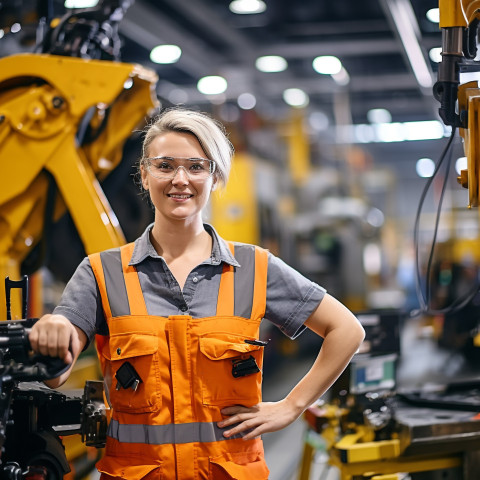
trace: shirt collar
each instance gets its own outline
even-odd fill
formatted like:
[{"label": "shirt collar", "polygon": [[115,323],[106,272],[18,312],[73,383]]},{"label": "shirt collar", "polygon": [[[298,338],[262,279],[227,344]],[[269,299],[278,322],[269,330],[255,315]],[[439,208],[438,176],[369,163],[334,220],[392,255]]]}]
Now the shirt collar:
[{"label": "shirt collar", "polygon": [[[204,228],[212,237],[213,242],[212,249],[212,254],[210,260],[212,265],[218,265],[223,262],[239,268],[241,266],[232,254],[225,241],[219,236],[214,227],[209,224],[204,224]],[[152,223],[146,228],[144,232],[135,242],[133,253],[131,258],[129,264],[134,266],[144,261],[147,257],[163,259],[156,251],[150,240],[150,232],[154,224]]]}]

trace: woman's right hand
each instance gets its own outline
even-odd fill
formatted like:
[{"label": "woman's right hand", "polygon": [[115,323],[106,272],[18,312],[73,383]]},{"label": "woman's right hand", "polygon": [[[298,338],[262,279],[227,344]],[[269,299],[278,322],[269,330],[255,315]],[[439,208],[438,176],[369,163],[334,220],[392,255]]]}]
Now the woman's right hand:
[{"label": "woman's right hand", "polygon": [[[43,355],[48,356],[61,358],[67,364],[73,364],[86,344],[87,338],[84,332],[80,329],[72,324],[66,317],[59,315],[48,314],[41,317],[33,326],[30,332],[29,337],[32,350]],[[54,381],[47,381],[47,385],[54,387],[60,385],[67,379],[71,369]]]}]

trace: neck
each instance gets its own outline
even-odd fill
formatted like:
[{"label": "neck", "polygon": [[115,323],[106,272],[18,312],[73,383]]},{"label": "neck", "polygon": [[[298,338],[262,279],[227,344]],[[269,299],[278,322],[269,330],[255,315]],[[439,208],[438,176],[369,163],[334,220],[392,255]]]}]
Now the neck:
[{"label": "neck", "polygon": [[168,219],[160,219],[156,216],[154,225],[150,235],[151,241],[158,254],[162,256],[165,260],[177,258],[188,252],[194,253],[194,251],[203,250],[211,252],[211,237],[205,230],[201,218],[175,221]]}]

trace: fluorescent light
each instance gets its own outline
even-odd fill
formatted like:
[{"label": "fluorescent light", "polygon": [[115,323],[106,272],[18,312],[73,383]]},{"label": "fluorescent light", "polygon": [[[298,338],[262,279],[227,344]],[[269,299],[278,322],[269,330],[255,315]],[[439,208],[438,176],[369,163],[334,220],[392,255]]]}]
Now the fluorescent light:
[{"label": "fluorescent light", "polygon": [[439,139],[443,137],[445,131],[444,127],[442,123],[438,121],[419,121],[415,122],[407,122],[403,124],[404,128],[405,140],[412,141],[416,140],[435,139]]},{"label": "fluorescent light", "polygon": [[247,93],[243,93],[238,96],[237,101],[239,107],[244,110],[249,110],[254,108],[256,104],[256,98],[253,94],[246,92]]},{"label": "fluorescent light", "polygon": [[182,52],[179,46],[175,45],[165,44],[163,45],[159,45],[153,48],[150,53],[150,60],[155,63],[160,64],[171,64],[177,62],[181,56]]},{"label": "fluorescent light", "polygon": [[215,95],[223,93],[227,88],[227,83],[226,79],[220,76],[205,76],[199,80],[197,84],[197,88],[201,93],[209,95]]},{"label": "fluorescent light", "polygon": [[270,56],[264,56],[257,58],[255,64],[256,68],[260,71],[269,73],[270,72],[280,72],[285,70],[288,65],[286,59],[280,56],[272,55]]},{"label": "fluorescent light", "polygon": [[333,56],[320,56],[313,59],[312,65],[314,69],[317,73],[334,75],[340,73],[342,67],[342,63],[337,57]]},{"label": "fluorescent light", "polygon": [[431,8],[433,9],[429,9],[426,13],[426,18],[433,23],[439,23],[440,19],[440,13],[439,8]]},{"label": "fluorescent light", "polygon": [[429,57],[432,61],[436,63],[440,63],[442,61],[442,57],[441,52],[442,54],[442,48],[440,47],[434,47],[429,50]]},{"label": "fluorescent light", "polygon": [[[445,137],[445,126],[439,121],[435,120],[433,121],[426,121],[395,123],[377,123],[373,125],[363,124],[358,124],[351,126],[345,126],[349,141],[359,143],[382,142],[417,141],[422,140],[433,140]],[[348,130],[347,127],[352,127],[352,130]]]},{"label": "fluorescent light", "polygon": [[428,158],[421,158],[417,161],[416,166],[416,171],[419,176],[423,178],[428,178],[432,176],[434,172],[435,168],[435,164],[432,159]]},{"label": "fluorescent light", "polygon": [[458,175],[460,175],[462,170],[467,170],[468,163],[467,158],[467,157],[463,156],[465,157],[459,157],[456,161],[455,165],[455,169]]},{"label": "fluorescent light", "polygon": [[386,0],[399,35],[403,45],[414,74],[420,86],[427,88],[431,88],[433,83],[431,73],[427,65],[419,44],[418,39],[420,35],[420,30],[416,18],[409,0]]},{"label": "fluorescent light", "polygon": [[229,8],[233,13],[238,14],[256,14],[264,12],[266,9],[266,4],[261,0],[235,0],[230,3]]},{"label": "fluorescent light", "polygon": [[309,98],[307,94],[303,90],[296,88],[288,88],[283,93],[283,98],[285,102],[289,105],[293,107],[303,107],[307,106],[309,102]]},{"label": "fluorescent light", "polygon": [[382,123],[389,123],[392,121],[392,117],[390,112],[386,109],[382,108],[373,108],[375,109],[370,109],[367,113],[367,118],[369,122],[373,124]]},{"label": "fluorescent light", "polygon": [[376,133],[376,136],[380,142],[397,142],[405,140],[404,125],[400,123],[382,123],[374,125],[374,129]]},{"label": "fluorescent light", "polygon": [[64,5],[67,8],[75,9],[80,8],[90,8],[95,6],[98,4],[98,0],[65,0]]},{"label": "fluorescent light", "polygon": [[359,124],[354,126],[354,133],[355,141],[359,143],[368,143],[376,141],[375,132],[373,128],[372,125],[363,124]]}]

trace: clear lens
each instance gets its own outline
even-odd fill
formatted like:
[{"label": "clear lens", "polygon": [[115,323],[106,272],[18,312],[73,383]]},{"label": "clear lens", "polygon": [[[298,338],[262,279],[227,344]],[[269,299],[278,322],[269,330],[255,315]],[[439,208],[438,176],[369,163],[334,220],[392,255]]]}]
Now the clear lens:
[{"label": "clear lens", "polygon": [[173,179],[177,173],[179,168],[183,168],[189,178],[189,179],[204,180],[208,178],[214,173],[216,163],[211,160],[202,158],[164,157],[145,158],[145,164],[150,174],[159,179]]}]

